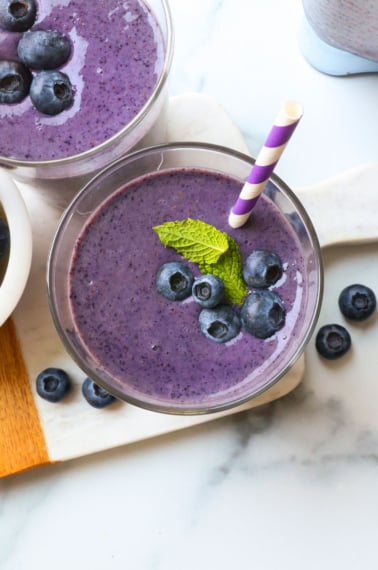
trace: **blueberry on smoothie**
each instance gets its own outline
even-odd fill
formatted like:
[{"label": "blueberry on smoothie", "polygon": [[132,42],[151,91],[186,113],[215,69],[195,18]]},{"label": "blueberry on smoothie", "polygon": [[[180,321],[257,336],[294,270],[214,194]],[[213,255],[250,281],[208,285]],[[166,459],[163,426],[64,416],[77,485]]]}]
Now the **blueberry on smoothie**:
[{"label": "blueberry on smoothie", "polygon": [[30,88],[30,96],[34,105],[38,111],[48,115],[56,115],[71,106],[73,101],[73,89],[70,81],[67,75],[59,71],[54,70],[52,71],[42,71],[33,78]]},{"label": "blueberry on smoothie", "polygon": [[247,258],[243,267],[243,276],[245,281],[250,287],[259,288],[267,288],[276,283],[281,278],[283,271],[282,263],[278,255],[271,251],[265,250],[254,250]]},{"label": "blueberry on smoothie", "polygon": [[167,262],[161,266],[157,274],[156,281],[156,288],[158,292],[169,300],[176,301],[183,300],[191,295],[194,278],[192,273],[188,266],[180,262]]},{"label": "blueberry on smoothie", "polygon": [[19,41],[17,48],[18,55],[21,61],[30,68],[41,70],[51,70],[60,67],[66,63],[71,53],[71,44],[68,38],[57,31],[37,30],[39,31],[29,31],[24,34]]},{"label": "blueberry on smoothie", "polygon": [[362,321],[368,318],[376,310],[376,296],[372,289],[362,284],[353,284],[343,289],[339,296],[338,302],[340,310],[345,317],[352,320]]},{"label": "blueberry on smoothie", "polygon": [[224,343],[232,339],[238,335],[241,329],[241,324],[239,316],[230,305],[220,305],[215,308],[209,309],[203,308],[199,315],[199,323],[201,332],[205,337],[218,343]]},{"label": "blueberry on smoothie", "polygon": [[196,279],[193,284],[192,293],[194,300],[201,306],[205,308],[212,308],[218,305],[222,301],[224,294],[224,285],[222,280],[214,275],[210,274],[208,275],[204,275]]},{"label": "blueberry on smoothie", "polygon": [[10,235],[8,226],[4,220],[0,218],[0,259],[4,257],[8,253],[9,249],[10,241]]},{"label": "blueberry on smoothie", "polygon": [[0,0],[0,28],[14,32],[23,32],[31,28],[35,21],[37,9],[35,0]]},{"label": "blueberry on smoothie", "polygon": [[320,355],[327,359],[334,360],[343,356],[351,348],[351,337],[346,328],[338,324],[327,324],[320,328],[316,336],[315,345],[317,350]]},{"label": "blueberry on smoothie", "polygon": [[283,327],[285,321],[286,313],[283,302],[279,295],[269,290],[264,289],[262,290],[253,292],[247,296],[241,310],[241,318],[242,324],[246,331],[256,337],[261,339],[265,339],[271,336]]},{"label": "blueberry on smoothie", "polygon": [[32,79],[32,75],[28,68],[19,62],[3,60],[0,63],[0,104],[11,104],[18,103],[24,99],[28,95]]},{"label": "blueberry on smoothie", "polygon": [[87,402],[93,407],[98,408],[103,408],[108,406],[115,402],[116,398],[113,396],[103,388],[97,384],[90,378],[87,377],[84,381],[82,385],[82,393]]},{"label": "blueberry on smoothie", "polygon": [[37,376],[36,383],[36,390],[40,397],[50,402],[56,403],[62,400],[71,388],[71,382],[67,373],[61,369],[51,367],[44,370]]}]

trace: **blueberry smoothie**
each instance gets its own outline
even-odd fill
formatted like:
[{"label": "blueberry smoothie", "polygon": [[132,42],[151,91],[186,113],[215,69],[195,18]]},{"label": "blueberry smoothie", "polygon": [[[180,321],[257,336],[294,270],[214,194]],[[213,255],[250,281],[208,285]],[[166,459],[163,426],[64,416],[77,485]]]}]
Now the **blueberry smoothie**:
[{"label": "blueberry smoothie", "polygon": [[[160,27],[147,5],[141,0],[92,0],[84,3],[78,0],[36,0],[36,20],[27,32],[10,31],[0,26],[0,60],[19,61],[20,57],[19,47],[20,40],[32,32],[53,30],[68,40],[70,51],[68,60],[58,66],[58,72],[66,75],[72,87],[73,99],[67,108],[55,115],[42,112],[34,105],[29,95],[19,102],[10,104],[0,104],[0,121],[1,127],[0,156],[27,161],[48,161],[65,158],[82,153],[99,145],[115,135],[132,120],[147,102],[162,73],[164,62],[165,46]],[[39,69],[31,69],[31,75],[35,78],[43,72]],[[25,45],[24,51],[30,50],[30,46]]]},{"label": "blueberry smoothie", "polygon": [[[137,400],[152,399],[164,408],[173,404],[187,409],[201,407],[202,403],[237,400],[247,384],[254,390],[264,385],[265,379],[295,351],[292,341],[303,325],[303,310],[307,297],[306,268],[301,245],[290,221],[267,195],[262,195],[255,208],[252,220],[241,229],[231,229],[228,224],[228,214],[242,187],[240,180],[216,172],[193,168],[174,168],[137,178],[115,193],[93,212],[79,235],[69,267],[69,295],[74,324],[74,333],[85,346],[99,369],[103,369],[113,378],[115,392],[128,393]],[[270,290],[280,295],[285,308],[285,322],[280,330],[264,339],[255,337],[242,328],[232,340],[222,343],[214,342],[203,335],[198,324],[200,308],[190,296],[183,301],[170,301],[156,290],[156,277],[163,264],[174,261],[185,262],[197,279],[201,275],[197,264],[186,260],[172,247],[164,247],[153,228],[169,221],[189,219],[206,222],[237,241],[243,262],[254,250],[271,250],[282,260],[283,274]],[[241,305],[226,301],[238,314]]]}]

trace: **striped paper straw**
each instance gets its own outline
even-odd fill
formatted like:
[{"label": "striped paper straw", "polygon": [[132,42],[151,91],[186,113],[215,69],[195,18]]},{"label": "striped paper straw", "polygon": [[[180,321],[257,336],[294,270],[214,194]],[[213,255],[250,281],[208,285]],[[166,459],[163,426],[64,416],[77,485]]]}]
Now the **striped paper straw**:
[{"label": "striped paper straw", "polygon": [[270,177],[280,157],[303,114],[303,109],[301,105],[295,102],[288,101],[283,104],[278,114],[271,130],[264,144],[257,157],[254,165],[245,183],[235,204],[232,208],[230,213],[228,222],[231,227],[236,228],[240,227],[246,223],[258,199]]}]

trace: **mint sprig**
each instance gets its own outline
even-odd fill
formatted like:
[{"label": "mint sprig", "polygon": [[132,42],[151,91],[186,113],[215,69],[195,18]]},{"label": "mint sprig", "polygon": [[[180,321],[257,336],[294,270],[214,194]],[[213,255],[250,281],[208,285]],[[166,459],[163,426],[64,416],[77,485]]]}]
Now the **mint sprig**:
[{"label": "mint sprig", "polygon": [[223,281],[225,289],[225,294],[229,301],[236,304],[241,304],[248,291],[242,275],[242,260],[239,247],[236,241],[228,235],[229,246],[228,250],[221,256],[215,264],[204,263],[199,265],[200,271],[205,274],[211,273],[219,277]]},{"label": "mint sprig", "polygon": [[172,247],[186,259],[197,264],[202,274],[212,273],[222,279],[225,287],[225,295],[230,302],[237,304],[242,304],[244,298],[248,291],[242,275],[242,260],[239,247],[235,240],[215,227],[200,220],[194,220],[190,218],[181,221],[167,222],[153,228],[163,244],[167,247]]},{"label": "mint sprig", "polygon": [[194,220],[190,218],[182,221],[166,222],[161,225],[152,228],[158,235],[162,243],[167,247],[172,247],[185,258],[195,263],[216,263],[221,255],[226,252],[229,246],[227,234],[219,231],[215,227],[200,220]]}]

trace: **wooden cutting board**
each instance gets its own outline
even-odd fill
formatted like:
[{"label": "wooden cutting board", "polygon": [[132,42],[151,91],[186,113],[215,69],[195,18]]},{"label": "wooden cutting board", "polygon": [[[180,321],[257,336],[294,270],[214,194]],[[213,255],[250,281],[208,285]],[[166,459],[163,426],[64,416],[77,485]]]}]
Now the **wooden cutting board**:
[{"label": "wooden cutting board", "polygon": [[[85,376],[66,353],[54,328],[48,307],[45,281],[46,261],[49,247],[65,204],[60,200],[54,201],[43,192],[20,185],[32,221],[33,231],[33,257],[31,273],[23,296],[13,315],[0,329],[0,476],[4,477],[40,465],[62,461],[171,432],[264,404],[286,395],[300,383],[305,371],[305,360],[303,355],[289,373],[275,386],[249,403],[230,411],[202,416],[173,416],[151,412],[120,402],[103,410],[94,409],[86,403],[81,394],[81,384]],[[318,185],[297,191],[312,218],[322,245],[378,239],[378,233],[373,214],[378,210],[378,193],[374,192],[378,165],[369,165]],[[160,139],[168,142],[181,140],[216,143],[248,153],[243,137],[225,112],[213,98],[197,94],[187,94],[169,99],[166,122],[167,129]],[[71,375],[74,386],[68,398],[59,404],[51,404],[39,398],[35,391],[35,378],[42,369],[50,366],[63,368]],[[355,192],[357,184],[363,191]]]}]

